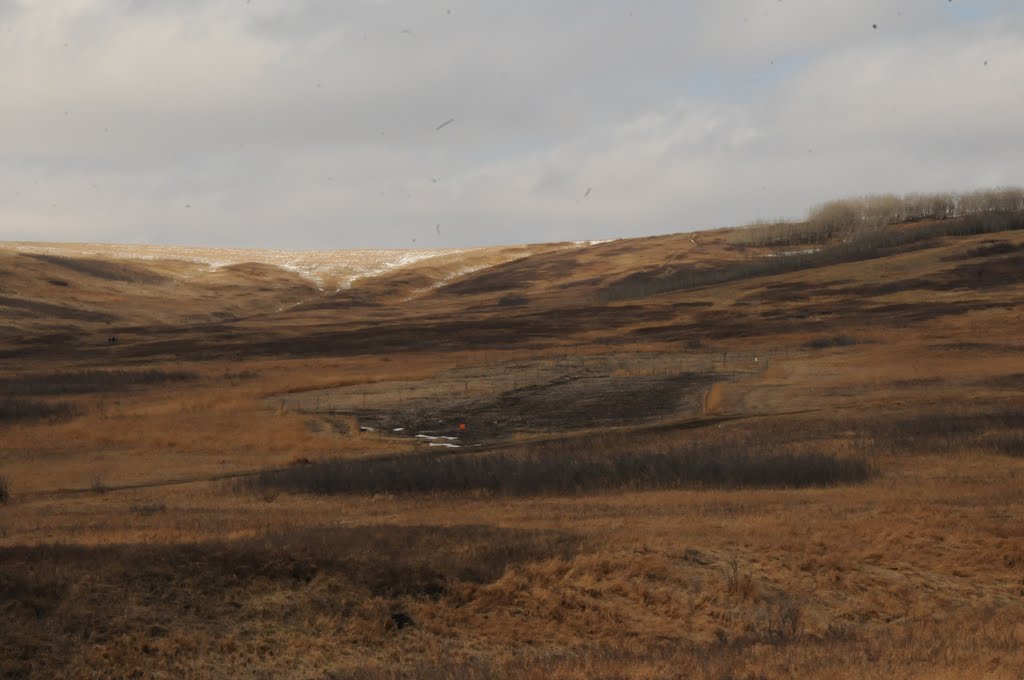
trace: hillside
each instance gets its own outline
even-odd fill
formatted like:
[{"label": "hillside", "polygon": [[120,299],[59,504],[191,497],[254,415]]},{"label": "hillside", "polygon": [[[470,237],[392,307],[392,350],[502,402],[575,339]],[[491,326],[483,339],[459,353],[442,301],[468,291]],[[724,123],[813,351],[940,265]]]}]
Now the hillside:
[{"label": "hillside", "polygon": [[0,244],[0,650],[3,677],[559,677],[564,678],[1019,677],[1024,665],[1024,536],[1018,519],[1024,509],[1024,193],[1001,191],[951,197],[866,198],[825,204],[803,221],[595,243],[561,243],[451,251],[391,251],[323,254],[55,244]]}]

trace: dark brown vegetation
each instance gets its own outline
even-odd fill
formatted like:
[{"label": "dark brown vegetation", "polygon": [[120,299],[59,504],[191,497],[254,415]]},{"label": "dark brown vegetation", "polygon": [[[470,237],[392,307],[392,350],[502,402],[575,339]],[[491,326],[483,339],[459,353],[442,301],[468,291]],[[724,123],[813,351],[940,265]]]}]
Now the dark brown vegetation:
[{"label": "dark brown vegetation", "polygon": [[689,265],[662,267],[634,273],[610,285],[605,295],[607,300],[620,300],[717,285],[739,280],[787,273],[889,256],[937,245],[937,239],[945,237],[984,234],[1024,229],[1024,211],[1016,210],[1004,212],[985,212],[897,228],[884,224],[876,228],[850,229],[843,240],[832,242],[836,237],[831,229],[812,228],[815,240],[808,242],[821,247],[790,252],[774,253],[716,268],[700,268]]},{"label": "dark brown vegetation", "polygon": [[[266,615],[289,622],[275,636],[333,623],[321,632],[349,644],[387,633],[392,609],[410,600],[460,599],[468,589],[495,581],[510,567],[532,561],[570,558],[579,549],[580,539],[568,533],[506,529],[484,526],[368,526],[271,533],[256,539],[172,545],[28,546],[0,548],[0,599],[5,653],[0,661],[0,674],[6,678],[33,677],[89,660],[98,671],[113,662],[126,664],[119,673],[145,675],[152,663],[187,674],[187,660],[181,656],[178,629],[184,625],[205,637],[196,653],[225,653],[240,660],[249,652],[268,648]],[[108,616],[110,604],[126,608],[119,617]],[[288,592],[287,600],[274,605],[275,594]]]},{"label": "dark brown vegetation", "polygon": [[71,404],[59,402],[55,403],[9,397],[0,397],[0,424],[7,422],[48,420],[66,420],[74,417],[75,409]]},{"label": "dark brown vegetation", "polygon": [[186,371],[151,370],[93,370],[60,372],[47,374],[27,374],[14,376],[0,377],[0,393],[12,396],[41,396],[96,393],[123,390],[133,387],[196,380],[199,376],[194,372]]},{"label": "dark brown vegetation", "polygon": [[690,450],[668,451],[646,450],[604,451],[591,455],[561,451],[537,454],[490,453],[486,454],[449,454],[441,457],[405,456],[328,461],[260,473],[246,484],[255,491],[277,490],[320,494],[478,492],[525,496],[544,494],[569,495],[614,490],[639,490],[685,488],[799,488],[865,482],[871,475],[871,467],[867,460],[814,453],[783,453],[755,451],[753,442],[698,446]]}]

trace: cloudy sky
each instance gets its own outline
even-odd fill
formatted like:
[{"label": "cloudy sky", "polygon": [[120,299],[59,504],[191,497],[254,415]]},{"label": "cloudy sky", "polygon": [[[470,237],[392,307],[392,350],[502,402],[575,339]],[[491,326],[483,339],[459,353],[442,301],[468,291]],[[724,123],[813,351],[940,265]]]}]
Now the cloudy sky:
[{"label": "cloudy sky", "polygon": [[0,0],[0,240],[115,242],[288,248],[444,247],[608,238],[694,230],[804,214],[809,206],[828,199],[865,193],[935,191],[1024,184],[1024,1],[1001,0],[173,0]]}]

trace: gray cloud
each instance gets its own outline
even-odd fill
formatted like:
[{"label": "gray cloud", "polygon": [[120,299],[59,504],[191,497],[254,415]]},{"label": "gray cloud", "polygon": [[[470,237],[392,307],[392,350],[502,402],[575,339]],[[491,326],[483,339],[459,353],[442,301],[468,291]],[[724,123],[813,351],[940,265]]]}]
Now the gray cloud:
[{"label": "gray cloud", "polygon": [[67,0],[35,4],[0,1],[0,149],[0,239],[123,241],[316,248],[439,246],[612,237],[694,229],[800,214],[813,202],[862,192],[936,190],[1022,183],[1018,161],[1024,149],[1016,120],[1024,98],[1024,7],[1010,0],[955,3],[932,1],[757,0],[725,2],[391,2],[384,0],[193,0],[171,3],[148,0]]}]

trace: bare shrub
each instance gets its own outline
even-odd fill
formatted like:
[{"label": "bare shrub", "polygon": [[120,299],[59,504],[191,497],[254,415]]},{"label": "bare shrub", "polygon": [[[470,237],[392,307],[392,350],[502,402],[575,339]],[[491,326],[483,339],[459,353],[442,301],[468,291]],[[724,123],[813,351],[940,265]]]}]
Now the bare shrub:
[{"label": "bare shrub", "polygon": [[769,246],[782,246],[824,244],[836,239],[848,238],[859,232],[881,229],[888,226],[926,220],[938,220],[1024,211],[1024,189],[1011,187],[989,190],[896,196],[891,194],[865,196],[828,201],[811,209],[806,220],[802,222],[779,221],[767,223],[758,223],[730,233],[730,242],[736,245]]},{"label": "bare shrub", "polygon": [[788,595],[783,594],[763,613],[764,628],[761,634],[766,641],[777,643],[788,643],[797,640],[803,632],[803,614],[801,606]]},{"label": "bare shrub", "polygon": [[726,588],[728,593],[744,599],[750,598],[754,593],[753,579],[750,573],[742,569],[737,552],[733,549],[730,553],[729,557],[723,571],[726,583]]}]

